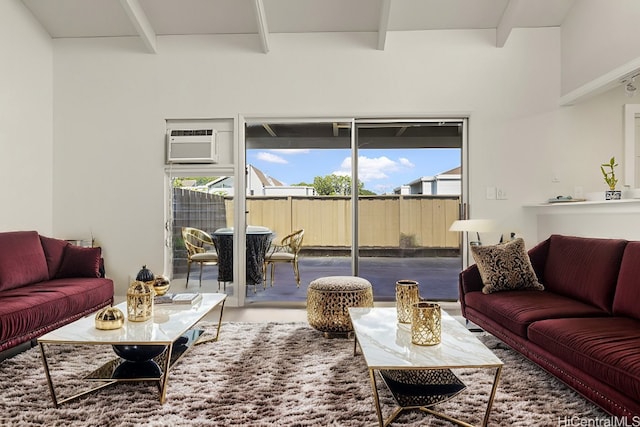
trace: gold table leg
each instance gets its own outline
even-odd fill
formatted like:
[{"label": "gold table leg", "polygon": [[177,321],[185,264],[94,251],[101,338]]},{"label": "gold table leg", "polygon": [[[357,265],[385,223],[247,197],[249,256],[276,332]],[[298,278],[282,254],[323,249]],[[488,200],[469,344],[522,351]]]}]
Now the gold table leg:
[{"label": "gold table leg", "polygon": [[170,364],[173,346],[173,344],[170,344],[165,351],[167,351],[167,355],[166,360],[163,367],[163,375],[160,381],[161,381],[162,386],[160,394],[160,404],[164,404],[166,400],[166,396],[168,383]]},{"label": "gold table leg", "polygon": [[498,385],[501,373],[502,366],[498,366],[495,373],[494,380],[485,415],[482,426],[484,427],[488,425],[489,416],[497,390]]},{"label": "gold table leg", "polygon": [[198,339],[196,343],[194,343],[194,345],[198,345],[210,342],[217,342],[219,338],[222,321],[224,306],[226,299],[222,301],[220,311],[219,320],[217,326],[216,334],[215,337],[210,338]]},{"label": "gold table leg", "polygon": [[373,369],[369,369],[369,373],[373,394],[376,411],[380,427],[384,427],[385,425],[382,414],[376,382],[375,377],[375,373]]},{"label": "gold table leg", "polygon": [[59,400],[56,395],[55,388],[50,372],[49,364],[47,359],[46,354],[43,343],[39,342],[39,346],[44,368],[48,386],[53,403],[54,407],[57,408],[62,404],[95,391],[99,390],[117,382],[118,381],[105,379],[104,381],[98,385],[76,394],[72,396],[67,397],[63,399]]}]

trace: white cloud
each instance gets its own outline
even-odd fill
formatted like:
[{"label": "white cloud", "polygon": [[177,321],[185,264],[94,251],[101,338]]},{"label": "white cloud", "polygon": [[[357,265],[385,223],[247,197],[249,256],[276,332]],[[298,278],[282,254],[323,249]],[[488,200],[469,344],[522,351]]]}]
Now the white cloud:
[{"label": "white cloud", "polygon": [[400,164],[404,167],[412,168],[416,166],[408,159],[406,158],[400,158],[399,161]]},{"label": "white cloud", "polygon": [[267,152],[261,152],[257,153],[257,159],[267,162],[272,163],[286,164],[289,162],[288,161],[280,156]]},{"label": "white cloud", "polygon": [[[358,176],[361,181],[365,182],[380,179],[385,179],[389,177],[389,174],[396,172],[405,167],[414,167],[409,160],[401,158],[397,161],[392,160],[385,156],[383,156],[376,158],[369,158],[365,156],[359,156],[358,160],[359,172]],[[345,158],[341,165],[341,171],[348,173],[351,169],[351,158]]]}]

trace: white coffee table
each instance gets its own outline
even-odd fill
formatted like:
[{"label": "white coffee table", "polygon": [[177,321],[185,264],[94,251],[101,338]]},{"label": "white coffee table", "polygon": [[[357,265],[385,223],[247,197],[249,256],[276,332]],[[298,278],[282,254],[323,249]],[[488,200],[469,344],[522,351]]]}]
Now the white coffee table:
[{"label": "white coffee table", "polygon": [[[193,304],[155,304],[153,318],[143,322],[133,322],[126,319],[122,328],[113,330],[100,330],[95,328],[95,313],[41,336],[38,341],[51,396],[55,407],[63,403],[118,382],[147,381],[157,382],[160,393],[160,402],[165,403],[169,370],[198,340],[202,334],[202,330],[192,329],[199,321],[216,307],[220,306],[220,315],[215,336],[211,340],[218,341],[226,294],[218,293],[203,293],[201,299]],[[120,358],[114,359],[83,378],[93,383],[93,387],[70,397],[58,399],[52,379],[46,352],[46,346],[63,344],[78,345],[112,345],[119,349],[125,350],[134,355],[131,359],[136,359],[135,354],[143,354],[149,352],[162,353],[153,359],[141,356],[140,361],[131,363]],[[115,306],[126,315],[126,301]]]},{"label": "white coffee table", "polygon": [[[412,344],[410,325],[398,323],[396,307],[382,308],[349,308],[349,313],[355,331],[354,356],[359,345],[368,367],[378,419],[380,426],[388,426],[403,410],[418,409],[463,426],[470,426],[469,423],[435,411],[430,408],[431,404],[402,405],[397,397],[398,390],[393,387],[388,374],[400,373],[410,377],[424,377],[424,374],[434,373],[445,378],[446,383],[411,384],[413,394],[418,390],[430,390],[441,385],[451,388],[457,386],[455,375],[449,369],[469,368],[495,369],[494,379],[482,425],[486,427],[495,395],[503,363],[479,340],[459,322],[442,310],[442,331],[440,344],[432,346],[421,346]],[[376,381],[375,370],[388,375],[384,379],[400,405],[387,420],[383,419]],[[458,390],[450,396],[457,394]]]}]

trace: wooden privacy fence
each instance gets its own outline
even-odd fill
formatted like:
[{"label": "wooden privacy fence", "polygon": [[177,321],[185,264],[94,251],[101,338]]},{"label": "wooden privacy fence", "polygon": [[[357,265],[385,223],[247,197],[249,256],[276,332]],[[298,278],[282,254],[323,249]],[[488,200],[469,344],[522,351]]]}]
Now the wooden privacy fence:
[{"label": "wooden privacy fence", "polygon": [[[359,201],[359,246],[373,248],[438,248],[457,249],[459,245],[459,233],[447,231],[451,224],[459,217],[459,196],[388,195],[384,196],[360,196]],[[304,247],[347,248],[351,246],[352,231],[351,218],[351,201],[349,197],[331,196],[274,196],[270,197],[256,196],[247,198],[247,224],[265,226],[275,231],[277,240],[297,229],[305,228]],[[233,225],[233,199],[226,198],[227,225]]]},{"label": "wooden privacy fence", "polygon": [[173,226],[174,248],[179,249],[184,249],[184,245],[182,241],[181,231],[182,227],[194,227],[211,233],[219,228],[226,227],[226,204],[223,196],[179,188],[173,188]]}]

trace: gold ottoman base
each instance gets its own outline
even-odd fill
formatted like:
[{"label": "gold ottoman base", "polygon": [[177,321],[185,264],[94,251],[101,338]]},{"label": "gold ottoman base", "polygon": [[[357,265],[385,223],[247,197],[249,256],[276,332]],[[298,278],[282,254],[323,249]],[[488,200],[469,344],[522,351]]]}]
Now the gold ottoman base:
[{"label": "gold ottoman base", "polygon": [[373,307],[373,293],[371,283],[363,278],[352,276],[331,276],[314,280],[309,284],[307,295],[307,316],[310,326],[324,333],[326,337],[337,336],[348,336],[353,330],[348,311],[348,307]]}]

